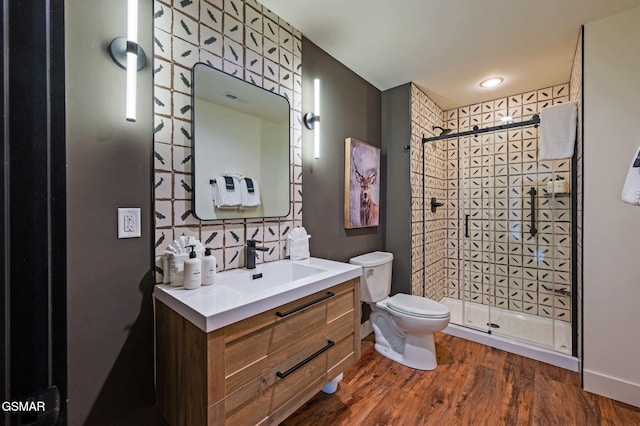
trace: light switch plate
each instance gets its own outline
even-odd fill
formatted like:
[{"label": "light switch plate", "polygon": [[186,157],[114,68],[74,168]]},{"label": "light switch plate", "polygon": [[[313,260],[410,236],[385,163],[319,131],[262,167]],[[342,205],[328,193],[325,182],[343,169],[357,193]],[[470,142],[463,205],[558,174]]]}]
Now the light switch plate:
[{"label": "light switch plate", "polygon": [[136,238],[141,237],[141,219],[140,208],[118,208],[118,239],[127,238]]}]

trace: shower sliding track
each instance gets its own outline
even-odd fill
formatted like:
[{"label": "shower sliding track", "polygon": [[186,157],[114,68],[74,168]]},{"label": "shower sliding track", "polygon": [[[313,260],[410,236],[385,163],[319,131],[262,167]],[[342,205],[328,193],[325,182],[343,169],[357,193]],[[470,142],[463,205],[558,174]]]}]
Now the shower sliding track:
[{"label": "shower sliding track", "polygon": [[[463,136],[476,135],[495,131],[521,127],[533,125],[537,127],[540,123],[539,115],[532,115],[532,119],[525,121],[500,125],[486,128],[479,128],[478,126],[474,126],[472,130],[457,133],[443,134],[443,135],[426,138],[423,135],[422,143],[435,141],[447,139],[463,137]],[[424,156],[423,158],[423,165],[424,163]]]}]

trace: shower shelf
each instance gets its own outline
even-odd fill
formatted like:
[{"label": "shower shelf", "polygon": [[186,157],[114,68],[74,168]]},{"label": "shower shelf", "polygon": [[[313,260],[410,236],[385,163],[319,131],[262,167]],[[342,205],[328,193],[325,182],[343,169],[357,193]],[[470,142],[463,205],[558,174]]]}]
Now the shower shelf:
[{"label": "shower shelf", "polygon": [[545,192],[544,197],[548,198],[559,197],[567,197],[571,196],[571,193],[556,193],[554,194],[550,193],[546,193]]}]

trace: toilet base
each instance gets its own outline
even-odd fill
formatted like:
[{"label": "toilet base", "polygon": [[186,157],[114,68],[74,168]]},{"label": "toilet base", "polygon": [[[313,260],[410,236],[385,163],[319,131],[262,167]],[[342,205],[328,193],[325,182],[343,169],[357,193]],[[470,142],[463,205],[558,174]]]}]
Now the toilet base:
[{"label": "toilet base", "polygon": [[409,367],[420,370],[433,370],[437,367],[437,363],[434,339],[433,333],[414,335],[407,334],[405,338],[405,342],[402,353],[396,351],[387,345],[383,344],[387,341],[374,326],[374,333],[376,341],[375,346],[375,350],[382,355],[392,360]]},{"label": "toilet base", "polygon": [[428,318],[406,315],[399,312],[390,313],[383,301],[375,304],[370,304],[371,308],[370,321],[374,331],[376,351],[386,357],[411,368],[422,370],[434,370],[437,366],[436,352],[434,340],[434,332],[442,330],[448,325],[449,317],[443,318]]}]

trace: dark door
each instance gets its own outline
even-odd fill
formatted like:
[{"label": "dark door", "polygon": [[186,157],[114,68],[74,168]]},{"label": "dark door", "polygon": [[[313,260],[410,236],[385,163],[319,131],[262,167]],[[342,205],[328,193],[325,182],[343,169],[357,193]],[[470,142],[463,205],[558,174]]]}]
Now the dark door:
[{"label": "dark door", "polygon": [[2,163],[2,222],[0,254],[2,258],[2,313],[5,321],[2,330],[2,383],[4,423],[14,425],[34,425],[63,424],[66,393],[66,267],[64,87],[64,29],[63,0],[33,1],[3,0],[2,13],[3,138]]}]

